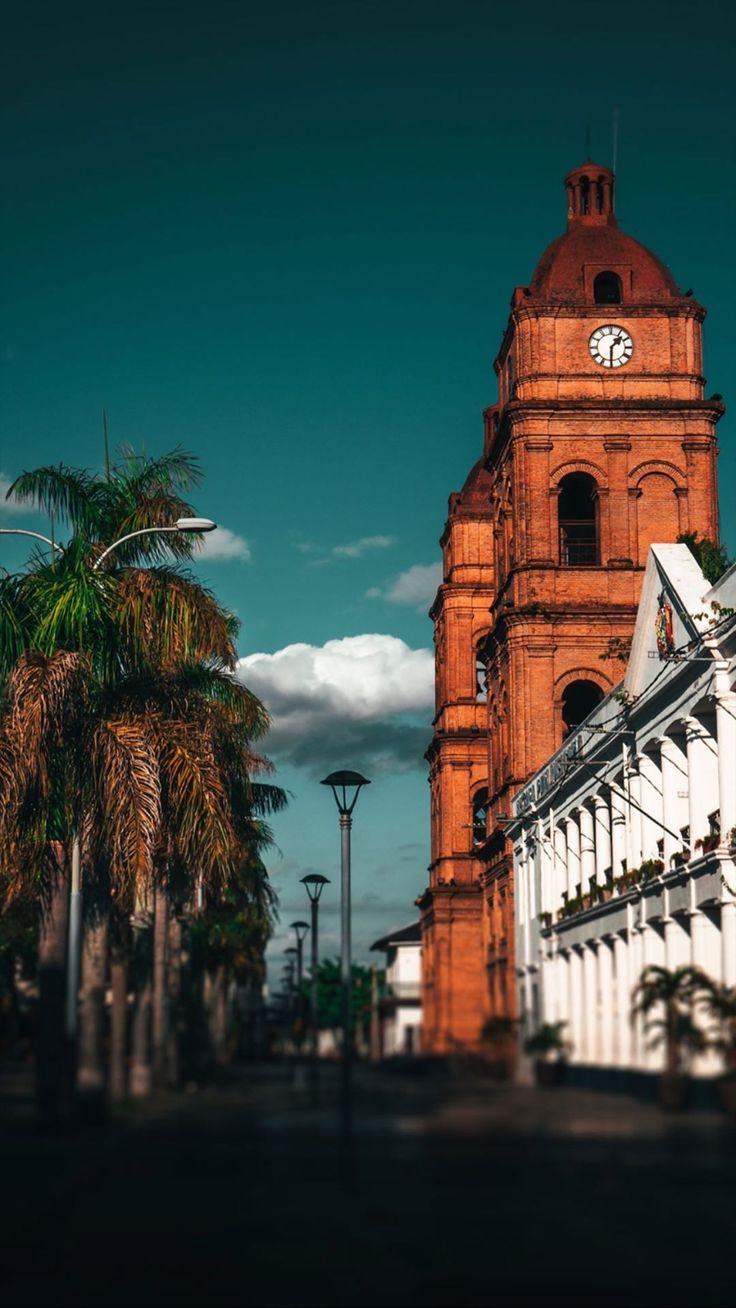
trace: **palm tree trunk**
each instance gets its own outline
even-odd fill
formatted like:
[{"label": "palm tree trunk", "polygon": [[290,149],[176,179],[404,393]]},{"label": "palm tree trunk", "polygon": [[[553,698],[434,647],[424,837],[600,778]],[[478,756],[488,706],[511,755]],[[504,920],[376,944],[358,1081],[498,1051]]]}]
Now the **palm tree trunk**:
[{"label": "palm tree trunk", "polygon": [[112,994],[110,1044],[110,1092],[113,1102],[120,1102],[125,1098],[127,1087],[126,1064],[127,1044],[128,1010],[127,962],[123,951],[113,954],[111,961],[111,984]]},{"label": "palm tree trunk", "polygon": [[150,1093],[152,1085],[151,1048],[151,1003],[152,993],[150,981],[146,980],[137,993],[133,1019],[131,1072],[130,1079],[130,1094],[135,1097],[144,1097]]},{"label": "palm tree trunk", "polygon": [[104,1044],[105,998],[107,975],[109,923],[109,903],[97,905],[84,931],[82,958],[82,999],[78,1054],[78,1071],[77,1082],[80,1106],[85,1116],[104,1117],[106,1102]]},{"label": "palm tree trunk", "polygon": [[153,1082],[155,1086],[160,1087],[166,1082],[166,1068],[168,1015],[167,1008],[166,977],[168,922],[168,894],[165,887],[157,883],[154,894],[153,973],[152,1004],[152,1060]]},{"label": "palm tree trunk", "polygon": [[213,1060],[216,1067],[225,1067],[228,1062],[227,1036],[228,1031],[227,976],[225,965],[220,965],[214,971],[206,973],[205,991],[208,1013],[210,1041]]},{"label": "palm tree trunk", "polygon": [[169,924],[169,999],[170,1003],[169,1022],[166,1043],[166,1068],[168,1085],[178,1086],[181,1078],[180,1067],[180,1033],[181,1011],[182,969],[182,940],[183,932],[181,918],[172,913]]},{"label": "palm tree trunk", "polygon": [[70,873],[66,850],[61,842],[52,842],[50,850],[54,867],[50,898],[44,908],[41,920],[39,943],[39,998],[36,1055],[36,1090],[39,1112],[45,1121],[52,1123],[58,1120],[62,1101],[67,1063],[67,1048],[65,1032],[65,989],[68,930]]}]

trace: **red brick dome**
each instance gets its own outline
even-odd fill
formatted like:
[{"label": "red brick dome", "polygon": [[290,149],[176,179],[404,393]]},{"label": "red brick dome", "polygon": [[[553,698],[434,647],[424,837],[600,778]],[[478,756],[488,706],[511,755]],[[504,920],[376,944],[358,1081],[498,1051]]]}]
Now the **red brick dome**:
[{"label": "red brick dome", "polygon": [[[614,175],[610,169],[589,161],[568,173],[565,182],[568,198],[568,230],[548,246],[535,269],[528,291],[533,297],[560,302],[643,303],[679,296],[679,290],[669,270],[651,251],[618,228],[614,211]],[[596,285],[603,295],[608,277],[608,295],[601,300]],[[614,293],[617,282],[620,294]]]}]

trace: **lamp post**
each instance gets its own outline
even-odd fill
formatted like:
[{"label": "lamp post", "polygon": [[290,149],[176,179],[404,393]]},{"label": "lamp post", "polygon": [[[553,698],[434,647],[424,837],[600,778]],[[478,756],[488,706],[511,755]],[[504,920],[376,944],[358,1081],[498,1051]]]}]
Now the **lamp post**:
[{"label": "lamp post", "polygon": [[303,946],[304,940],[310,928],[309,923],[299,920],[291,923],[289,928],[295,931],[297,954],[297,979],[298,1001],[301,1008],[301,992],[303,976]]},{"label": "lamp post", "polygon": [[[65,1027],[67,1036],[72,1040],[76,1039],[78,1027],[78,996],[81,966],[82,922],[81,855],[78,835],[75,831],[72,840],[70,899],[69,905],[67,983],[65,1009]],[[217,523],[205,518],[179,518],[174,525],[146,527],[127,534],[114,541],[102,552],[92,565],[91,572],[97,572],[105,558],[122,544],[136,537],[151,534],[184,532],[205,533],[215,530]],[[33,537],[42,541],[63,556],[64,548],[53,540],[37,532],[19,528],[0,528],[0,533]]]},{"label": "lamp post", "polygon": [[325,885],[329,883],[329,879],[320,874],[315,873],[307,875],[301,879],[306,889],[310,901],[311,913],[311,967],[310,990],[310,1023],[312,1030],[313,1055],[315,1062],[315,1072],[319,1053],[318,950],[318,917],[320,897]]},{"label": "lamp post", "polygon": [[341,991],[342,1039],[340,1112],[342,1145],[346,1145],[349,1138],[351,1119],[351,1073],[352,1051],[351,1011],[352,1005],[351,946],[351,838],[352,816],[361,787],[371,783],[359,773],[347,770],[333,772],[319,783],[331,787],[338,808],[341,838]]}]

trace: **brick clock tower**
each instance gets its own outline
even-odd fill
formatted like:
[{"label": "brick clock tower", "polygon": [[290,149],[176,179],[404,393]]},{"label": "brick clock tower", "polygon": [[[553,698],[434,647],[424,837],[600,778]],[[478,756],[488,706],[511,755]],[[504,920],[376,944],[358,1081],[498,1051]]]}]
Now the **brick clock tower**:
[{"label": "brick clock tower", "polygon": [[444,579],[432,608],[436,649],[436,713],[430,750],[431,854],[428,888],[418,901],[422,911],[424,1048],[437,1053],[477,1045],[486,1018],[515,1014],[513,873],[503,831],[513,795],[623,675],[616,653],[632,634],[648,546],[690,532],[718,539],[715,426],[724,410],[719,397],[705,399],[701,339],[704,308],[678,288],[660,259],[619,229],[614,212],[614,178],[610,169],[588,162],[566,176],[567,230],[545,250],[528,287],[517,287],[496,364],[499,401],[485,412],[484,453],[451,501],[442,543]]}]

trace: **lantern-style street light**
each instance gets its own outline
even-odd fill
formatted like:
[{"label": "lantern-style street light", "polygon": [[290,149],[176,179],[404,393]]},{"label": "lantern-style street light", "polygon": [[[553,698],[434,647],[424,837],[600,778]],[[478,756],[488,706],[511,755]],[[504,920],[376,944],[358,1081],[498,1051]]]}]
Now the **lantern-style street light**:
[{"label": "lantern-style street light", "polygon": [[338,808],[341,837],[341,987],[342,1031],[341,1094],[340,1098],[342,1144],[346,1144],[349,1137],[351,1117],[352,1007],[351,942],[351,838],[352,816],[361,788],[371,782],[359,773],[347,770],[333,772],[320,783],[330,786]]},{"label": "lantern-style street light", "polygon": [[301,880],[309,896],[311,911],[311,967],[310,990],[310,1024],[312,1029],[313,1055],[316,1063],[319,1053],[319,1010],[318,987],[318,918],[320,898],[325,885],[329,883],[329,879],[318,873],[305,875]]}]

